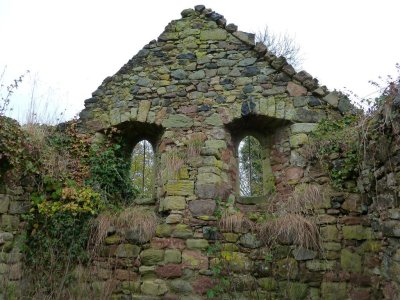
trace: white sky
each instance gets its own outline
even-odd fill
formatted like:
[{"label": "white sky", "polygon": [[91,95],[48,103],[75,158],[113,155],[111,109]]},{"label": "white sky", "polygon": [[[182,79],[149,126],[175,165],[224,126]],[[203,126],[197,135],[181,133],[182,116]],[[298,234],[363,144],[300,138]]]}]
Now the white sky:
[{"label": "white sky", "polygon": [[295,37],[304,57],[303,68],[331,90],[347,87],[360,96],[365,96],[376,90],[367,82],[389,74],[395,75],[395,63],[400,62],[400,43],[398,37],[398,23],[400,4],[399,0],[301,0],[272,1],[268,0],[202,0],[157,0],[136,1],[132,0],[0,0],[0,70],[7,66],[2,84],[6,84],[29,68],[30,73],[12,100],[13,116],[23,121],[30,98],[33,82],[36,78],[35,98],[42,104],[47,101],[60,112],[65,110],[68,119],[83,109],[83,103],[100,84],[105,77],[112,75],[147,43],[160,35],[169,21],[180,18],[180,11],[201,3],[225,16],[229,23],[236,23],[241,31],[255,32],[261,30],[267,25],[274,32],[286,32]]}]

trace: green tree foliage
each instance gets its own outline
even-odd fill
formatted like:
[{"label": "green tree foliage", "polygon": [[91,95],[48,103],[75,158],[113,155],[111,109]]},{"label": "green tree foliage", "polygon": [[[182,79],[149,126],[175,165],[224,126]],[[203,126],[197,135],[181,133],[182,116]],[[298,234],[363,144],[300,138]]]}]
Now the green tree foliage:
[{"label": "green tree foliage", "polygon": [[242,141],[239,146],[239,164],[240,186],[240,191],[241,195],[246,196],[257,196],[263,194],[263,179],[262,156],[262,149],[260,144],[258,140],[251,136],[246,136]]},{"label": "green tree foliage", "polygon": [[140,197],[150,197],[152,196],[154,181],[154,153],[151,144],[146,140],[142,140],[135,146],[132,152],[131,167],[131,175],[133,187],[138,191]]}]

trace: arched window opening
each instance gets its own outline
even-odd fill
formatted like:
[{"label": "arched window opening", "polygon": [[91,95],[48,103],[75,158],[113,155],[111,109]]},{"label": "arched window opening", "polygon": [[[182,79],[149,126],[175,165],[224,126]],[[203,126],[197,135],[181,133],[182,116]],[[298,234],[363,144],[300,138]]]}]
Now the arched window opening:
[{"label": "arched window opening", "polygon": [[255,138],[251,136],[247,136],[239,143],[239,181],[240,195],[245,197],[256,196],[260,196],[264,194],[263,180],[263,150],[259,141]]},{"label": "arched window opening", "polygon": [[154,171],[155,160],[153,148],[149,141],[145,140],[141,140],[141,141],[137,143],[132,152],[131,165],[131,177],[133,186],[138,194],[138,198],[149,198],[153,197],[154,189]]}]

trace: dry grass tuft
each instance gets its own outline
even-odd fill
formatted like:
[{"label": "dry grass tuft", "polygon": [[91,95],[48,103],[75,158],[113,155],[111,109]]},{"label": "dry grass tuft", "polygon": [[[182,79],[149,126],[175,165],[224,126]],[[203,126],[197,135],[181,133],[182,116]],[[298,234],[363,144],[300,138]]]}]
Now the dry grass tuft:
[{"label": "dry grass tuft", "polygon": [[146,208],[138,206],[129,206],[120,212],[111,214],[109,213],[105,213],[101,214],[93,221],[90,240],[91,251],[97,252],[104,240],[107,236],[111,228],[114,228],[123,238],[129,232],[134,232],[135,236],[137,236],[138,242],[143,243],[148,242],[155,234],[156,228],[159,222],[159,220],[155,212]]},{"label": "dry grass tuft", "polygon": [[222,212],[222,215],[219,222],[219,226],[222,231],[227,232],[235,232],[239,233],[244,232],[251,231],[254,229],[254,225],[242,212],[238,211],[233,211],[233,212],[227,209]]},{"label": "dry grass tuft", "polygon": [[180,169],[182,168],[185,162],[185,158],[184,154],[183,154],[176,149],[173,149],[169,151],[163,156],[164,162],[166,175],[168,179],[177,179],[179,174]]},{"label": "dry grass tuft", "polygon": [[143,243],[149,241],[155,234],[156,228],[159,222],[158,218],[154,211],[142,207],[134,206],[130,206],[122,211],[119,215],[114,221],[113,225],[120,231],[125,235],[128,231],[132,231],[139,235],[139,242]]},{"label": "dry grass tuft", "polygon": [[269,245],[279,242],[300,246],[308,249],[321,250],[321,244],[320,234],[314,217],[311,216],[316,208],[318,208],[323,200],[323,195],[319,186],[311,184],[303,184],[296,187],[291,196],[286,199],[275,197],[267,209],[267,213],[273,218],[257,226],[257,232],[260,240]]},{"label": "dry grass tuft", "polygon": [[309,219],[299,214],[289,213],[259,225],[257,229],[259,239],[264,243],[268,245],[271,245],[279,242],[287,244],[293,244],[308,249],[321,250],[320,240],[320,236],[317,225]]}]

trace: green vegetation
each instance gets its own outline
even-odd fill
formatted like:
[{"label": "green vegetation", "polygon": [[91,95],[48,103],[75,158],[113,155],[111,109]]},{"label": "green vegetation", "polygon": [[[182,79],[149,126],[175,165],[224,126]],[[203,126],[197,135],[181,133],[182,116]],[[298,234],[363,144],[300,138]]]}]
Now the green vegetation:
[{"label": "green vegetation", "polygon": [[316,131],[313,132],[309,150],[310,158],[315,157],[319,160],[321,164],[328,172],[331,178],[334,187],[340,189],[347,188],[355,190],[355,185],[349,184],[355,181],[359,173],[360,153],[360,139],[358,127],[361,116],[357,115],[347,115],[339,119],[327,119],[320,122]]}]

